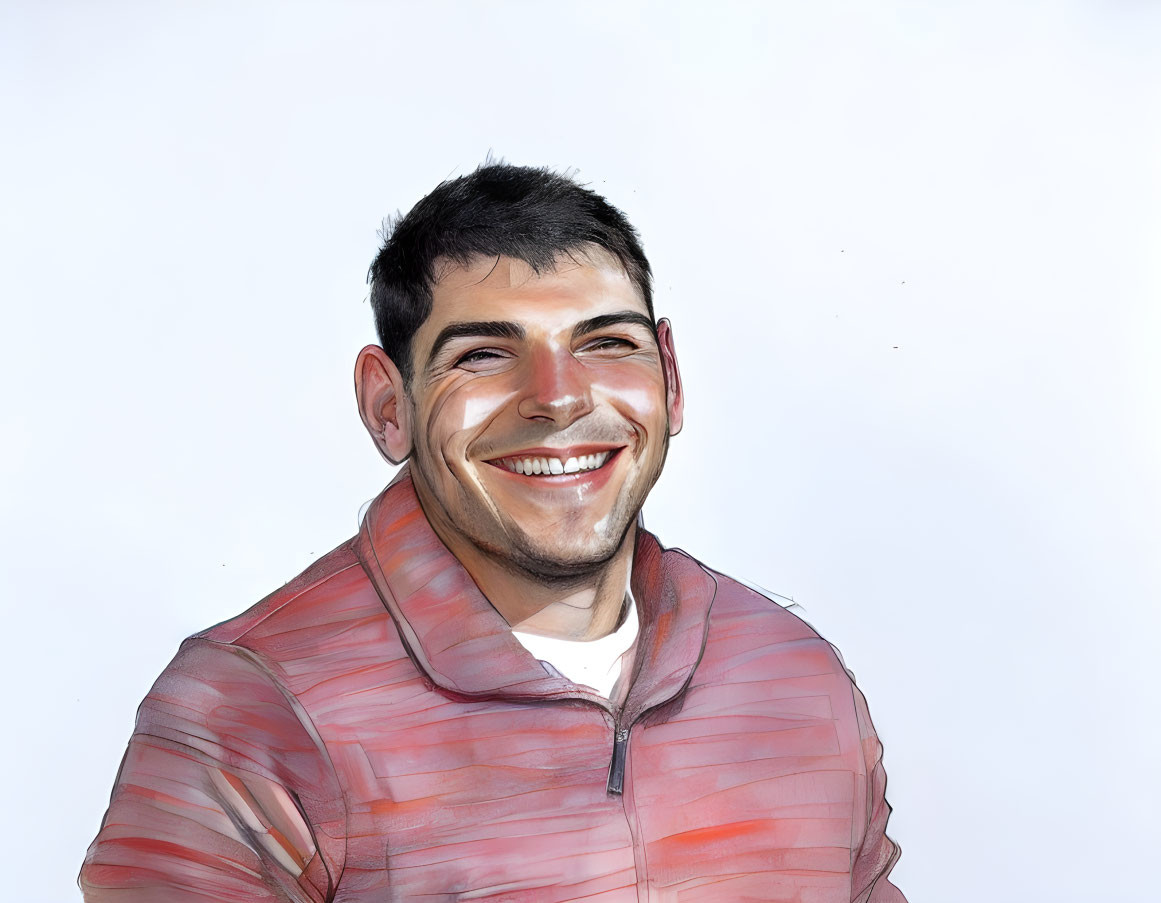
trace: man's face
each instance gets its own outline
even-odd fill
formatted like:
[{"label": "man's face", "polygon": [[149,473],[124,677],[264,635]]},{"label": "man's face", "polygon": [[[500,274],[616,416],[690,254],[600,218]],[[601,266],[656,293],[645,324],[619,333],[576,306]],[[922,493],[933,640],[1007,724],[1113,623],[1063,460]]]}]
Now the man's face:
[{"label": "man's face", "polygon": [[610,559],[620,546],[663,465],[670,434],[680,428],[681,392],[668,324],[660,324],[660,344],[650,328],[647,309],[634,284],[611,256],[597,252],[560,260],[555,271],[538,276],[524,262],[507,258],[481,260],[468,267],[448,266],[434,288],[432,312],[412,340],[414,375],[410,391],[413,449],[411,464],[414,483],[426,515],[455,553],[465,543],[520,570],[544,578],[582,576]]}]

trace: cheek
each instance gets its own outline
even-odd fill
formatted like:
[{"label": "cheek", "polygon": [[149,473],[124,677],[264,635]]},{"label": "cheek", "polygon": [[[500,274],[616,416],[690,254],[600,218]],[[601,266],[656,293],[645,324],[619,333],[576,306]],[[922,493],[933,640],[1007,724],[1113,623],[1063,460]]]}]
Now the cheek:
[{"label": "cheek", "polygon": [[427,415],[429,441],[432,447],[446,449],[450,451],[461,451],[471,440],[478,429],[491,421],[503,408],[510,393],[499,388],[483,391],[478,388],[469,392],[466,387],[458,391],[453,390],[436,399]]},{"label": "cheek", "polygon": [[594,392],[605,399],[618,410],[622,416],[643,428],[649,435],[664,428],[667,417],[667,407],[664,383],[655,373],[641,373],[622,372],[602,374],[593,386]]},{"label": "cheek", "polygon": [[459,409],[460,414],[458,430],[471,430],[490,421],[502,407],[505,399],[505,393],[497,392],[481,396],[477,395],[464,399]]}]

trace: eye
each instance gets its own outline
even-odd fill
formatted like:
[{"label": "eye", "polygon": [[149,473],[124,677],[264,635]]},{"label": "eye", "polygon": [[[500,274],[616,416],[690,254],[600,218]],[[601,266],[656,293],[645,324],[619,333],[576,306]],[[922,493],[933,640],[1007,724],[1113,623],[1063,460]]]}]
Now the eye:
[{"label": "eye", "polygon": [[453,367],[475,371],[486,367],[494,363],[505,359],[511,355],[507,352],[496,348],[487,347],[470,350],[459,357],[454,362]]},{"label": "eye", "polygon": [[580,351],[613,352],[631,352],[639,349],[637,343],[623,337],[611,336],[602,336],[591,340],[582,345]]}]

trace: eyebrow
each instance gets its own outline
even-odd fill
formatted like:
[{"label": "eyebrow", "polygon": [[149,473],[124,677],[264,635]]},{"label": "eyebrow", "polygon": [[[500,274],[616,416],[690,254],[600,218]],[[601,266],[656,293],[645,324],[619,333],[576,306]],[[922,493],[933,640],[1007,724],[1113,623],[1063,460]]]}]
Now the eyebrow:
[{"label": "eyebrow", "polygon": [[525,330],[519,324],[508,321],[469,321],[450,324],[438,333],[428,357],[429,365],[449,342],[459,338],[470,337],[481,337],[504,338],[514,340],[522,340],[525,336]]},{"label": "eyebrow", "polygon": [[599,315],[580,322],[574,326],[572,335],[574,340],[593,332],[613,326],[622,325],[637,325],[643,327],[656,337],[656,327],[652,320],[646,315],[633,311],[622,311],[613,313]]},{"label": "eyebrow", "polygon": [[[520,324],[509,321],[466,321],[447,325],[437,336],[428,357],[428,370],[445,346],[456,339],[481,337],[502,338],[518,341],[525,339],[526,332]],[[617,325],[639,325],[655,336],[655,325],[649,317],[634,311],[620,311],[600,315],[581,321],[574,326],[572,334],[574,340],[595,331]]]}]

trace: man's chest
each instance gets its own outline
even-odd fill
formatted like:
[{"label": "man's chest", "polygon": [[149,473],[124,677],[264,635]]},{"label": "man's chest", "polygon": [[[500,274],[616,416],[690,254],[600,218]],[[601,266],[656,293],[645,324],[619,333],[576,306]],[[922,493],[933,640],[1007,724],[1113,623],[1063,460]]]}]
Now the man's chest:
[{"label": "man's chest", "polygon": [[629,727],[623,794],[607,792],[614,747],[614,718],[607,710],[584,700],[458,700],[396,666],[365,673],[363,687],[353,687],[316,719],[347,797],[347,862],[336,900],[464,899],[637,901],[639,887],[655,900],[798,899],[804,882],[816,890],[812,900],[840,899],[849,886],[852,820],[861,781],[857,755],[832,699],[842,689],[831,674],[757,680],[743,667],[737,679],[694,680],[678,702],[644,714]]}]

